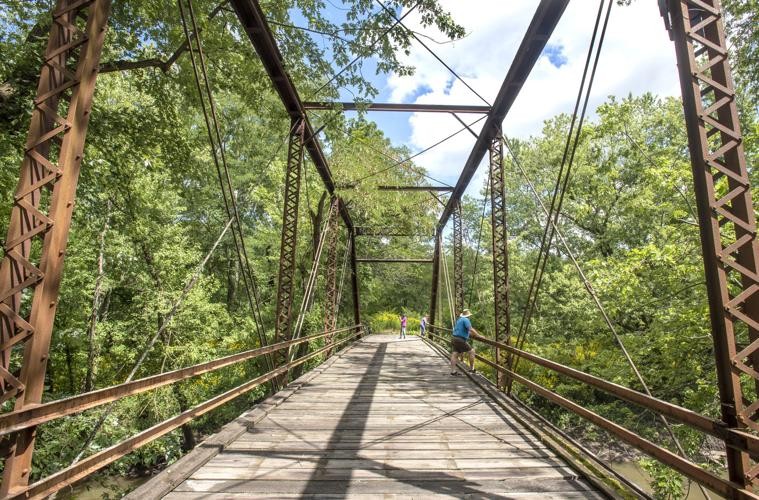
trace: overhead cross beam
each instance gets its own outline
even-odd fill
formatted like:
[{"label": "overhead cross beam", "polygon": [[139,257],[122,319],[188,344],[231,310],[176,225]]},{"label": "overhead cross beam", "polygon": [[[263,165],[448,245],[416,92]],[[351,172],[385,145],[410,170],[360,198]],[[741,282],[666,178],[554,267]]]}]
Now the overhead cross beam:
[{"label": "overhead cross beam", "polygon": [[[233,7],[241,24],[248,35],[287,112],[293,120],[303,119],[305,136],[307,140],[304,146],[309,155],[329,194],[334,196],[336,187],[329,166],[306,114],[306,110],[292,81],[284,66],[284,61],[261,8],[257,0],[231,0],[230,3]],[[353,226],[348,210],[345,205],[340,203],[340,214],[347,228],[352,232]]]},{"label": "overhead cross beam", "polygon": [[433,263],[433,259],[397,259],[389,258],[385,259],[381,258],[357,258],[356,261],[358,263],[381,263],[414,264],[421,264],[419,263],[429,264]]},{"label": "overhead cross beam", "polygon": [[394,186],[385,185],[381,186],[377,186],[377,189],[381,191],[424,191],[449,192],[453,190],[453,187],[447,186]]},{"label": "overhead cross beam", "polygon": [[492,140],[498,136],[501,124],[509,111],[545,46],[570,0],[542,0],[535,13],[494,102],[483,127],[467,160],[457,183],[438,222],[437,230],[441,232],[463,195],[483,158],[487,152]]},{"label": "overhead cross beam", "polygon": [[492,109],[488,106],[472,105],[421,104],[409,103],[364,103],[342,102],[304,102],[303,107],[307,110],[331,110],[354,111],[374,111],[397,112],[422,112],[445,113],[475,113],[486,114]]}]

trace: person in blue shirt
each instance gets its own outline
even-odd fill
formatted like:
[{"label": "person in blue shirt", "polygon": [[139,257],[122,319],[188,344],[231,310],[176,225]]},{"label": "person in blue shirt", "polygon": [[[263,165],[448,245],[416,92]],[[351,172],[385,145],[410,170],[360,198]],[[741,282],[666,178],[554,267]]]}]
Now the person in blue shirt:
[{"label": "person in blue shirt", "polygon": [[470,368],[470,373],[475,373],[474,363],[475,359],[475,352],[468,341],[471,334],[478,335],[480,334],[473,328],[469,319],[471,313],[469,309],[464,309],[461,313],[457,321],[453,330],[452,344],[452,351],[450,360],[451,366],[451,375],[459,375],[456,366],[461,354],[468,353],[469,364]]}]

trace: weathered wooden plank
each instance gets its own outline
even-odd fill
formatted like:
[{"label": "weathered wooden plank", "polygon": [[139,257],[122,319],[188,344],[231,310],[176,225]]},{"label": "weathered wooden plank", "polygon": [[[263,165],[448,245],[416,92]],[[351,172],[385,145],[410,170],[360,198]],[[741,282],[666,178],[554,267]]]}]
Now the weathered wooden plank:
[{"label": "weathered wooden plank", "polygon": [[298,469],[226,469],[222,467],[205,467],[192,475],[192,480],[249,480],[272,481],[288,480],[297,481],[307,481],[313,479],[321,481],[370,480],[384,480],[391,479],[404,480],[424,477],[428,480],[451,481],[467,480],[472,481],[495,480],[510,480],[516,478],[530,478],[535,480],[552,479],[576,479],[576,473],[568,467],[513,468],[478,470],[463,470],[447,469],[443,470],[427,469],[367,469],[345,470],[323,469],[316,470]]},{"label": "weathered wooden plank", "polygon": [[311,497],[330,498],[414,497],[561,498],[599,498],[586,481],[577,477],[577,473],[514,418],[492,402],[467,378],[450,376],[445,362],[420,340],[400,342],[389,336],[371,336],[353,346],[317,375],[305,380],[284,399],[266,407],[265,416],[249,424],[246,430],[190,474],[167,498]]},{"label": "weathered wooden plank", "polygon": [[[276,498],[283,499],[296,499],[345,500],[357,499],[364,500],[386,500],[407,499],[409,495],[397,495],[384,493],[355,495],[347,494],[287,494],[279,493]],[[233,493],[202,493],[182,492],[180,493],[172,493],[164,498],[171,500],[192,500],[196,499],[211,500],[237,500],[241,499],[270,498],[269,494]],[[589,492],[532,493],[513,492],[508,494],[508,499],[523,500],[567,500],[597,498],[605,498],[597,494]],[[414,494],[413,499],[418,500],[439,499],[444,497],[458,498],[450,495],[432,494]],[[483,495],[469,495],[474,498],[481,498]],[[489,498],[504,498],[496,495]]]},{"label": "weathered wooden plank", "polygon": [[293,440],[287,441],[237,441],[226,447],[225,452],[278,450],[283,452],[300,451],[319,451],[324,452],[335,450],[410,450],[430,452],[453,450],[475,450],[479,453],[483,453],[493,450],[542,450],[547,448],[544,444],[526,441],[505,443],[500,441],[481,441],[483,440],[443,442],[439,440],[404,440],[373,442],[345,441],[341,442]]},{"label": "weathered wooden plank", "polygon": [[513,492],[545,493],[574,492],[591,492],[583,481],[563,479],[546,479],[537,481],[531,478],[517,478],[506,481],[490,481],[486,480],[475,482],[466,480],[452,481],[441,481],[438,474],[431,474],[429,480],[422,476],[405,480],[371,481],[322,481],[318,480],[300,481],[217,480],[189,480],[182,483],[175,492],[216,492],[278,495],[283,494],[344,494],[348,492],[352,494],[401,494],[405,495],[434,494],[462,497],[475,495],[481,497],[486,494],[490,498],[505,498],[498,496],[506,494],[510,497]]}]

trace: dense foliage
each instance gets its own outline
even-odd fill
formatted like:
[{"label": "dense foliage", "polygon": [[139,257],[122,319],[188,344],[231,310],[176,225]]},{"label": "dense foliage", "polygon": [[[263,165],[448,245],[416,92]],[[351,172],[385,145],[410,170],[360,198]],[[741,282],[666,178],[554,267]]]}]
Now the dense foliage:
[{"label": "dense foliage", "polygon": [[[173,1],[115,2],[90,126],[47,375],[45,398],[50,401],[123,381],[227,222],[189,63],[183,53],[181,28]],[[712,348],[689,161],[680,101],[648,95],[609,98],[584,127],[560,225],[628,350],[656,396],[712,416],[718,412]],[[283,200],[282,185],[289,120],[233,14],[209,0],[196,0],[203,39],[251,265],[259,287],[268,337],[272,336]],[[341,196],[348,202],[356,226],[392,229],[420,237],[359,237],[359,256],[417,257],[429,255],[439,204],[427,194],[377,191],[375,185],[424,183],[425,171],[409,162],[395,165],[411,151],[394,145],[364,117],[346,121],[339,112],[313,113],[315,128],[327,123],[322,139]],[[290,72],[304,99],[336,98],[336,88],[347,87],[366,99],[377,94],[358,62],[323,89],[324,82],[355,55],[374,55],[378,71],[411,72],[394,55],[410,48],[408,33],[397,29],[375,46],[370,42],[393,23],[387,14],[371,14],[371,2],[354,0],[340,21],[325,16],[322,1],[264,1]],[[227,234],[137,375],[143,377],[258,346],[233,240]],[[553,250],[527,339],[526,349],[629,387],[641,388],[563,250]],[[7,223],[48,27],[51,2],[1,0],[0,15],[0,222]],[[259,374],[263,368],[248,362],[117,403],[86,453],[106,447]],[[402,268],[366,265],[360,268],[362,312],[374,330],[395,329],[399,313],[409,314],[412,332],[429,305],[430,269],[424,265]],[[512,330],[518,330],[544,222],[513,158],[507,160]],[[467,198],[464,203],[466,304],[475,311],[474,326],[488,335],[493,325],[489,209],[479,199]],[[756,86],[756,2],[726,1],[749,165],[759,156]],[[266,393],[263,387],[116,462],[113,471],[144,474],[169,462]],[[656,416],[524,363],[518,368],[535,380],[652,439],[672,446]],[[40,427],[32,476],[44,476],[71,463],[105,409],[96,409]],[[570,118],[562,114],[546,122],[540,135],[513,143],[514,153],[545,202],[550,197]],[[314,169],[307,164],[302,187],[296,290],[306,281],[329,200]],[[579,419],[520,389],[519,396],[567,429],[591,442],[603,442],[603,436]],[[426,23],[455,39],[464,32],[434,0],[390,2],[391,6],[416,4]],[[676,433],[693,459],[720,467],[714,444],[678,425]],[[683,483],[651,463],[661,496],[678,495]],[[304,334],[322,329],[322,296],[319,292],[306,318]],[[353,322],[348,280],[344,281],[339,324]],[[442,300],[441,318],[450,318],[447,302]],[[323,33],[309,34],[295,24]],[[341,235],[340,259],[347,240]]]}]

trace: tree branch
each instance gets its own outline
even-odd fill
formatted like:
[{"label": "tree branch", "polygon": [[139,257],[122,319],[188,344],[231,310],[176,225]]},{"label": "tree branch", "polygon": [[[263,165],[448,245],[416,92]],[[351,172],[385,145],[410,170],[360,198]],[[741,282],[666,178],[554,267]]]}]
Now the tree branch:
[{"label": "tree branch", "polygon": [[104,73],[133,70],[147,68],[159,68],[163,73],[167,73],[168,71],[184,52],[188,50],[187,42],[186,41],[181,44],[171,56],[165,61],[156,58],[134,61],[124,60],[120,60],[103,63],[100,67],[99,72]]}]

